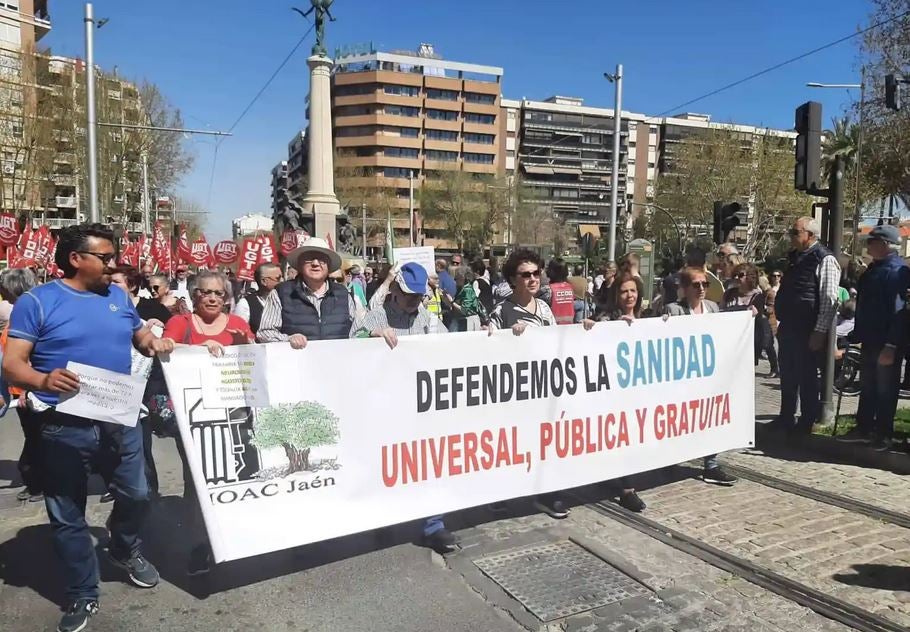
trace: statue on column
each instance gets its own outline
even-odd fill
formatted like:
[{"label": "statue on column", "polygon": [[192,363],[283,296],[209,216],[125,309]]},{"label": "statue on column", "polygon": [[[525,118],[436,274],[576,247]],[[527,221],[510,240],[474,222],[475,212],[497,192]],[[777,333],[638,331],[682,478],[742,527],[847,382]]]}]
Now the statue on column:
[{"label": "statue on column", "polygon": [[314,16],[316,35],[316,42],[312,49],[312,55],[327,56],[327,50],[325,47],[325,18],[327,15],[330,21],[335,21],[329,10],[334,0],[311,0],[312,7],[305,12],[295,7],[291,9],[301,14],[304,18],[308,18],[310,14],[315,14]]},{"label": "statue on column", "polygon": [[347,254],[356,254],[356,232],[349,219],[342,217],[338,217],[338,251]]}]

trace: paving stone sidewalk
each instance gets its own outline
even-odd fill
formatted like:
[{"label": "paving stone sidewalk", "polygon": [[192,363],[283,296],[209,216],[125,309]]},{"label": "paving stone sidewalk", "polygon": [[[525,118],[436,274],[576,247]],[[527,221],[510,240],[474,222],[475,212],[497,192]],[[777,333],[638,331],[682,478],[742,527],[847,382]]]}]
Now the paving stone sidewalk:
[{"label": "paving stone sidewalk", "polygon": [[659,523],[865,609],[879,614],[910,628],[910,530],[876,520],[835,507],[744,480],[729,488],[708,485],[692,477],[641,492],[648,505],[646,516]]}]

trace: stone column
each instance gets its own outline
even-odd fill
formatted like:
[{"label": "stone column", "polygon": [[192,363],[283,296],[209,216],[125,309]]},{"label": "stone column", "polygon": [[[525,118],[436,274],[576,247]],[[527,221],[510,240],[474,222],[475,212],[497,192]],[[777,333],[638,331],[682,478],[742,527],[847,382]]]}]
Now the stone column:
[{"label": "stone column", "polygon": [[337,245],[337,216],[340,211],[340,204],[334,192],[333,146],[331,126],[330,75],[333,61],[322,55],[310,56],[307,61],[311,71],[310,86],[308,144],[308,190],[303,199],[303,207],[314,215],[314,237],[325,239],[329,234],[333,244]]}]

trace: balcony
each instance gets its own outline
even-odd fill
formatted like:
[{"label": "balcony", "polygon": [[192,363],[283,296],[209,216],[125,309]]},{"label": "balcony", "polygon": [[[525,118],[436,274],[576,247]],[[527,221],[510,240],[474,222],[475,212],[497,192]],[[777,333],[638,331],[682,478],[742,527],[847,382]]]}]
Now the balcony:
[{"label": "balcony", "polygon": [[51,28],[50,17],[47,8],[47,0],[37,0],[34,4],[34,10],[35,40],[38,41],[48,33],[50,32]]},{"label": "balcony", "polygon": [[49,229],[59,229],[78,224],[80,220],[76,219],[52,217],[45,217],[43,222]]},{"label": "balcony", "polygon": [[55,201],[57,208],[77,208],[77,198],[74,196],[56,196]]},{"label": "balcony", "polygon": [[74,174],[54,173],[51,178],[55,185],[60,186],[64,186],[73,187],[76,183],[76,179]]}]

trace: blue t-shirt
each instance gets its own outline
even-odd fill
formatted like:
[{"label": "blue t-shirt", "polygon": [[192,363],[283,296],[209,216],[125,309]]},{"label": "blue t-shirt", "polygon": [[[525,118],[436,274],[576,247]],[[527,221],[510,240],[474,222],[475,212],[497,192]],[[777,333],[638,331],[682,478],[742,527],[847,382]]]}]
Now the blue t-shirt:
[{"label": "blue t-shirt", "polygon": [[457,288],[455,280],[448,271],[444,270],[439,272],[438,273],[438,281],[440,289],[454,298],[457,293]]},{"label": "blue t-shirt", "polygon": [[[104,294],[74,290],[58,279],[23,294],[16,302],[10,317],[9,337],[27,340],[34,345],[30,359],[32,367],[43,374],[58,368],[65,368],[72,361],[126,374],[131,372],[132,334],[143,326],[129,296],[119,287],[111,285]],[[57,394],[35,391],[35,397],[50,405],[55,405],[59,402]]]}]

